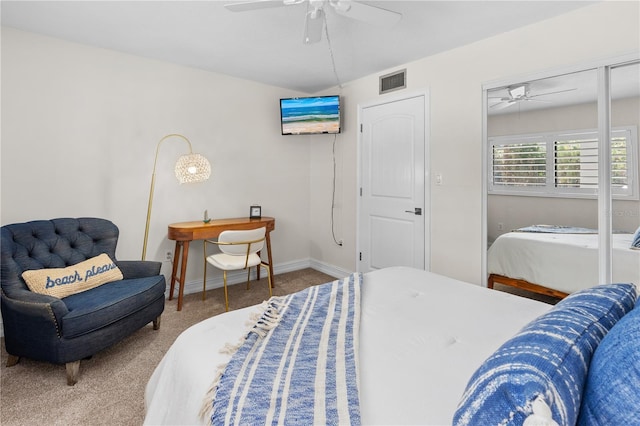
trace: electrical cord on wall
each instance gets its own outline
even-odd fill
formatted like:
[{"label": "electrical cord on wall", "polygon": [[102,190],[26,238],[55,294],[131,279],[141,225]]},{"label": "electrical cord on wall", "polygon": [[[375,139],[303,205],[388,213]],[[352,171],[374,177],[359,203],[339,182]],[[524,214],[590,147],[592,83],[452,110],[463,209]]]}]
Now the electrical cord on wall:
[{"label": "electrical cord on wall", "polygon": [[[343,241],[336,238],[335,231],[335,207],[336,185],[336,148],[337,134],[334,135],[332,146],[333,175],[332,182],[332,191],[331,214],[331,227],[332,237],[335,244],[341,247],[343,246]],[[328,23],[326,19],[326,15],[324,15],[325,23],[325,35],[327,42],[331,60],[334,76],[339,90],[339,94],[341,94],[342,88],[336,67],[335,61],[328,29]]]},{"label": "electrical cord on wall", "polygon": [[339,92],[341,93],[342,87],[342,85],[338,76],[331,42],[328,30],[328,22],[326,18],[326,15],[324,15],[325,24],[324,29],[325,27],[325,36],[327,40],[328,47],[330,55],[332,66],[333,71],[336,82],[337,85],[340,90]]},{"label": "electrical cord on wall", "polygon": [[333,147],[332,151],[333,163],[332,197],[331,212],[331,224],[332,236],[335,244],[339,246],[343,246],[343,242],[336,239],[334,225],[335,205],[336,183],[336,164],[335,147],[337,138],[337,134],[334,134]]}]

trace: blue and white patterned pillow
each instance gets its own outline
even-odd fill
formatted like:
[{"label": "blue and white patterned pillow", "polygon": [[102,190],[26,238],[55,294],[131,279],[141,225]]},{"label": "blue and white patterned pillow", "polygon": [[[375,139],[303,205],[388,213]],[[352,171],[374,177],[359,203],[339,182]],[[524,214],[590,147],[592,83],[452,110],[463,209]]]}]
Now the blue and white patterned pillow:
[{"label": "blue and white patterned pillow", "polygon": [[640,302],[637,306],[617,323],[604,338],[596,350],[593,356],[584,390],[580,414],[578,420],[578,425],[628,425],[637,424],[640,420]]},{"label": "blue and white patterned pillow", "polygon": [[522,425],[528,417],[545,417],[549,424],[574,424],[578,416],[582,393],[592,354],[602,339],[618,320],[634,307],[636,299],[636,287],[632,284],[609,284],[595,287],[577,292],[564,299],[550,311],[531,322],[487,359],[472,376],[464,392],[453,419],[453,425]]},{"label": "blue and white patterned pillow", "polygon": [[632,241],[631,248],[634,249],[640,249],[640,225],[636,231],[635,232]]}]

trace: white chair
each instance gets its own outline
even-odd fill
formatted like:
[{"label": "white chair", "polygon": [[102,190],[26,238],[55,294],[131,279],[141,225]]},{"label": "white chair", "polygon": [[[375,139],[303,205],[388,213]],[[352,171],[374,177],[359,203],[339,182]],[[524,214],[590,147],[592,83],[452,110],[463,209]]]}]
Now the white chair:
[{"label": "white chair", "polygon": [[[223,271],[223,275],[225,302],[226,312],[229,308],[227,286],[227,271],[246,269],[248,270],[247,279],[247,289],[249,289],[250,273],[252,266],[263,267],[266,269],[270,296],[272,295],[269,265],[263,263],[258,252],[261,251],[264,246],[266,227],[249,230],[235,230],[223,231],[219,236],[217,241],[209,240],[204,240],[204,270],[203,293],[203,300],[205,300],[207,269],[208,263]],[[219,246],[221,252],[207,256],[207,244],[214,244]]]}]

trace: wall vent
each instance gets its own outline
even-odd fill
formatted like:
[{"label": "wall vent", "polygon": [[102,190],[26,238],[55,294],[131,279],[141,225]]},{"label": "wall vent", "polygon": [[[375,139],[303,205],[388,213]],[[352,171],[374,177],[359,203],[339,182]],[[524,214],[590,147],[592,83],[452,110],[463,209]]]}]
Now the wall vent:
[{"label": "wall vent", "polygon": [[379,94],[384,94],[389,92],[406,88],[406,69],[398,71],[385,75],[379,77]]}]

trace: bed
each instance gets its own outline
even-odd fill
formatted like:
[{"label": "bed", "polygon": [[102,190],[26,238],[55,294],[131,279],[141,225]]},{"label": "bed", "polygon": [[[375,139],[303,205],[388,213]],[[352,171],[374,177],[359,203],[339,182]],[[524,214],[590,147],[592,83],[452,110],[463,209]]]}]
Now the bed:
[{"label": "bed", "polygon": [[[361,364],[361,412],[363,424],[449,424],[469,376],[493,350],[530,320],[547,311],[550,305],[469,284],[424,271],[399,267],[375,271],[364,275],[362,286],[361,336],[360,340]],[[203,424],[198,415],[203,398],[213,379],[218,365],[227,362],[230,355],[217,352],[225,343],[235,342],[246,327],[245,322],[255,308],[247,308],[214,317],[193,326],[182,334],[166,354],[149,381],[146,394],[146,424]]]},{"label": "bed", "polygon": [[[488,287],[493,288],[494,282],[558,298],[562,298],[578,290],[598,285],[598,232],[582,228],[549,227],[537,225],[503,234],[497,238],[488,250],[488,270],[489,278]],[[640,286],[640,250],[631,248],[635,235],[624,233],[613,233],[612,238],[613,282],[633,282]]]},{"label": "bed", "polygon": [[[600,324],[602,317],[594,307],[593,295],[574,295],[555,306],[459,281],[432,273],[404,267],[392,267],[361,275],[359,324],[355,331],[357,336],[359,404],[358,419],[346,422],[327,419],[323,424],[402,424],[443,425],[488,424],[482,416],[504,406],[491,398],[506,394],[510,404],[522,391],[503,392],[500,385],[482,385],[481,390],[496,389],[495,395],[476,395],[474,381],[479,372],[482,379],[491,376],[481,369],[488,364],[494,372],[506,370],[486,363],[491,360],[511,363],[510,356],[519,351],[506,344],[516,338],[549,339],[550,333],[531,332],[531,327],[537,330],[546,325],[558,331],[557,319],[566,322],[567,315],[580,316],[588,305],[588,319],[570,320],[566,332],[559,338],[553,333],[553,345],[547,350],[544,342],[515,342],[519,348],[535,348],[534,355],[559,351],[579,359],[578,366],[583,378],[586,373],[584,360],[589,360],[596,344],[617,320],[633,308],[636,298],[635,286],[620,284],[602,291],[607,305],[600,310],[605,313],[607,324]],[[247,320],[259,307],[251,307],[215,316],[196,324],[183,332],[167,352],[147,383],[145,399],[147,425],[178,424],[205,424],[199,413],[220,367],[229,369],[236,357],[223,348],[247,333]],[[521,416],[559,416],[562,425],[568,411],[563,404],[557,409],[558,401],[548,403],[553,409],[545,409],[546,405],[531,407],[531,395],[526,395],[526,407],[518,407],[508,415],[511,420],[522,422]],[[547,366],[553,371],[565,371],[555,358]],[[273,424],[311,424],[287,418]],[[588,341],[576,345],[572,336],[590,336]],[[638,414],[639,402],[634,400],[629,411],[632,415]],[[498,377],[499,382],[520,383],[518,379]],[[264,424],[264,421],[240,421],[239,424]],[[586,326],[597,334],[573,329]],[[508,355],[491,356],[501,350],[508,351]],[[535,360],[535,371],[541,370],[540,360]],[[632,370],[622,359],[619,366]],[[316,287],[334,286],[342,280]],[[572,423],[576,418],[575,409],[569,418]],[[525,390],[539,388],[526,384]],[[213,407],[224,404],[216,399]],[[579,402],[582,391],[580,386],[577,396]],[[304,396],[294,395],[293,402]],[[257,389],[261,390],[265,382],[261,382]],[[212,424],[232,423],[211,421]],[[565,302],[568,310],[561,310]]]}]

